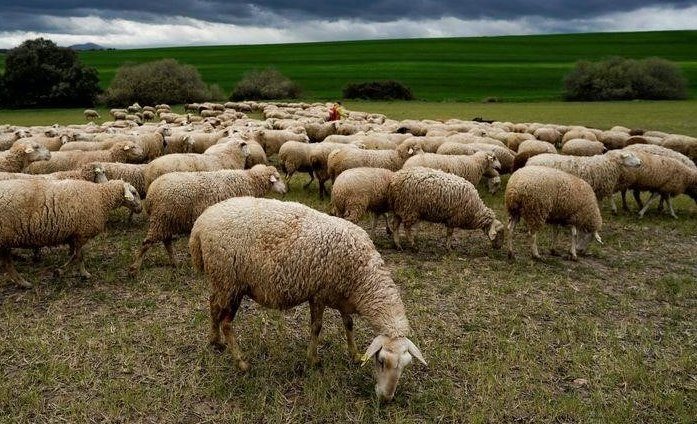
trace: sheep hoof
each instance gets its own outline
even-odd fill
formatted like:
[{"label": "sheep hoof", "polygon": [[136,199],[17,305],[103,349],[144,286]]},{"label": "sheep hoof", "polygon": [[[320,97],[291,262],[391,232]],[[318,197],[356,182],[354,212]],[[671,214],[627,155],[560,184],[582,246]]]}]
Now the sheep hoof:
[{"label": "sheep hoof", "polygon": [[570,258],[572,261],[576,261],[577,263],[578,259],[578,256],[574,254],[572,254],[571,256],[570,254]]},{"label": "sheep hoof", "polygon": [[533,254],[533,259],[538,261],[542,261],[542,259],[541,255],[537,254]]},{"label": "sheep hoof", "polygon": [[250,368],[250,366],[247,362],[243,360],[239,360],[237,363],[238,368],[243,372],[247,372]]},{"label": "sheep hoof", "polygon": [[225,351],[226,347],[226,345],[218,340],[213,340],[209,342],[209,346],[215,351],[219,353],[221,353]]}]

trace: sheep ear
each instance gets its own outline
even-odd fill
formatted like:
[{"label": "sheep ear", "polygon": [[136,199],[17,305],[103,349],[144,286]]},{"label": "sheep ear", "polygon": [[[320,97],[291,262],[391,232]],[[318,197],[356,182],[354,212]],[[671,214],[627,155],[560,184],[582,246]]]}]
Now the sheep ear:
[{"label": "sheep ear", "polygon": [[408,150],[408,154],[410,155],[413,154],[414,150],[413,148],[409,148]]},{"label": "sheep ear", "polygon": [[495,240],[498,232],[503,226],[503,225],[500,221],[496,220],[494,220],[494,221],[491,225],[488,232],[488,236],[491,241]]},{"label": "sheep ear", "polygon": [[276,177],[273,175],[271,175],[269,179],[271,183],[276,183],[278,181]]},{"label": "sheep ear", "polygon": [[33,147],[26,147],[24,152],[28,154],[33,152],[34,151]]},{"label": "sheep ear", "polygon": [[124,151],[126,151],[130,149],[131,148],[130,145],[125,145],[123,148]]},{"label": "sheep ear", "polygon": [[407,338],[405,338],[405,340],[407,344],[408,352],[414,357],[418,360],[424,365],[426,366],[428,365],[424,358],[423,357],[421,352],[417,346],[411,341]]},{"label": "sheep ear", "polygon": [[124,184],[124,198],[129,201],[133,201],[134,199],[134,197],[129,188],[129,186],[128,184]]},{"label": "sheep ear", "polygon": [[384,345],[389,338],[384,335],[377,335],[368,347],[362,358],[361,366],[365,365]]}]

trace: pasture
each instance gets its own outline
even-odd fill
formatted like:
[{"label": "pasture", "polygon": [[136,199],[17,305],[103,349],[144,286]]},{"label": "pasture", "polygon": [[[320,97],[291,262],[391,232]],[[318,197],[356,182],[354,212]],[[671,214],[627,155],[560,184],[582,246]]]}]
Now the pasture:
[{"label": "pasture", "polygon": [[[28,251],[17,261],[18,269],[36,288],[25,292],[1,281],[0,296],[0,420],[10,422],[223,422],[622,422],[692,422],[697,414],[697,260],[697,205],[684,195],[674,201],[678,220],[651,209],[643,221],[626,212],[613,216],[606,202],[602,205],[604,246],[591,245],[590,253],[576,262],[547,253],[548,231],[540,239],[543,261],[531,260],[528,239],[521,228],[516,235],[517,260],[509,261],[504,251],[492,250],[483,233],[457,230],[452,252],[444,249],[445,228],[422,222],[416,232],[419,251],[397,251],[381,228],[374,239],[401,292],[413,330],[412,340],[420,347],[430,366],[411,365],[403,375],[393,403],[381,406],[374,398],[371,370],[349,363],[339,314],[326,313],[320,347],[321,365],[315,369],[305,366],[309,315],[307,305],[283,312],[265,310],[245,300],[235,320],[240,346],[253,367],[246,375],[236,370],[229,355],[217,353],[207,346],[208,314],[208,283],[190,267],[185,236],[175,243],[176,257],[184,265],[177,269],[164,266],[166,254],[160,245],[151,251],[138,278],[130,277],[126,270],[147,229],[147,219],[141,215],[128,225],[125,210],[112,214],[107,231],[90,242],[86,250],[87,266],[94,278],[52,277],[52,269],[66,261],[67,248],[44,249],[44,261],[34,264]],[[697,135],[694,119],[695,101],[671,103],[639,102],[598,104],[577,104],[347,103],[350,109],[381,112],[395,118],[469,118],[480,116],[502,120],[577,123],[606,128],[619,124]],[[85,121],[78,110],[0,111],[0,121],[27,125]],[[318,200],[316,182],[308,191],[301,188],[307,176],[296,175],[284,200],[297,201],[327,212],[329,202]],[[503,194],[479,191],[484,200],[504,222]],[[358,347],[364,349],[373,336],[362,319],[356,321]]]},{"label": "pasture", "polygon": [[[560,100],[563,89],[563,78],[577,60],[598,60],[613,56],[624,56],[630,58],[660,57],[676,62],[682,69],[690,82],[690,96],[697,94],[697,63],[694,52],[697,41],[697,31],[665,31],[659,32],[597,33],[581,34],[424,39],[383,40],[265,45],[185,47],[80,52],[84,64],[97,68],[102,88],[108,87],[118,68],[125,63],[140,63],[169,57],[196,67],[207,84],[218,84],[228,95],[244,73],[251,70],[273,66],[298,83],[304,91],[303,98],[329,100],[339,98],[345,83],[395,78],[410,87],[418,99],[433,101],[480,101],[491,96],[503,101],[527,101]],[[0,54],[0,70],[5,61]]]}]

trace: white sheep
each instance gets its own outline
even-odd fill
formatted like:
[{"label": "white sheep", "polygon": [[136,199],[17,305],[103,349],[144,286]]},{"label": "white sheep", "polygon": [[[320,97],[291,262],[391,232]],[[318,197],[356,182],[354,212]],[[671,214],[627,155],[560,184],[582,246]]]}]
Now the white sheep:
[{"label": "white sheep", "polygon": [[274,200],[243,197],[228,200],[210,207],[198,218],[192,230],[189,245],[194,267],[204,272],[211,284],[210,311],[211,320],[210,343],[223,348],[223,338],[238,367],[244,371],[250,368],[243,358],[231,323],[244,296],[248,296],[266,308],[287,309],[308,301],[310,305],[311,335],[307,356],[310,364],[318,363],[317,349],[324,311],[327,306],[339,310],[345,328],[349,353],[354,360],[360,357],[354,341],[352,313],[364,316],[377,334],[363,356],[364,363],[375,358],[376,394],[382,400],[392,400],[402,369],[415,357],[426,365],[420,350],[408,339],[410,329],[399,291],[367,233],[359,227],[345,220],[327,215],[301,204]]},{"label": "white sheep", "polygon": [[377,220],[381,215],[385,216],[387,232],[392,233],[386,215],[389,211],[388,190],[394,172],[383,168],[367,168],[363,167],[348,170],[339,175],[332,185],[331,196],[331,207],[332,215],[346,219],[356,224],[365,213],[370,212],[373,216],[371,233],[374,237]]},{"label": "white sheep", "polygon": [[23,141],[29,139],[23,139],[14,143],[12,147],[8,150],[0,153],[0,172],[11,172],[16,173],[21,172],[32,163],[40,161],[48,161],[51,157],[51,152],[43,146],[31,141]]},{"label": "white sheep", "polygon": [[503,242],[503,224],[497,220],[494,212],[483,203],[474,185],[465,179],[442,171],[420,167],[402,169],[395,173],[390,184],[388,194],[390,208],[394,214],[392,224],[394,244],[401,249],[399,227],[403,222],[407,238],[413,248],[415,248],[414,238],[410,228],[420,220],[445,224],[447,228],[446,248],[450,249],[455,228],[470,229],[481,229],[491,241],[494,248],[500,248]]}]

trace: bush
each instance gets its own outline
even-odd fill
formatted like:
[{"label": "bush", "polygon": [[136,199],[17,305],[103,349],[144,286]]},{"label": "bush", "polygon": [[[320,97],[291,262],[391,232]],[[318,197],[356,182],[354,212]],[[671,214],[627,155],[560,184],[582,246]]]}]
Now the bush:
[{"label": "bush", "polygon": [[347,99],[385,100],[413,100],[414,96],[410,88],[399,82],[391,80],[385,81],[377,81],[361,83],[348,83],[343,89],[343,97]]},{"label": "bush", "polygon": [[253,70],[245,74],[235,87],[230,97],[231,101],[252,100],[262,100],[289,99],[298,98],[301,93],[300,87],[294,82],[274,68],[268,68],[263,70]]},{"label": "bush", "polygon": [[100,92],[98,74],[95,68],[85,67],[80,61],[78,55],[71,49],[58,47],[54,42],[41,38],[33,40],[27,40],[19,46],[8,51],[5,60],[5,72],[0,79],[0,106],[7,107],[74,107],[91,106]]},{"label": "bush", "polygon": [[565,76],[565,99],[575,101],[592,101],[641,99],[654,100],[683,99],[687,98],[687,81],[679,67],[673,63],[659,58],[650,58],[642,60],[637,60],[615,57],[604,61],[597,62],[579,61],[571,72]]},{"label": "bush", "polygon": [[152,105],[161,103],[174,104],[193,102],[201,102],[211,100],[220,100],[220,89],[216,86],[207,86],[203,81],[197,69],[191,65],[181,64],[172,58],[139,64],[126,64],[119,68],[110,86],[104,94],[101,100],[109,106],[117,107],[131,104],[135,102]]}]

